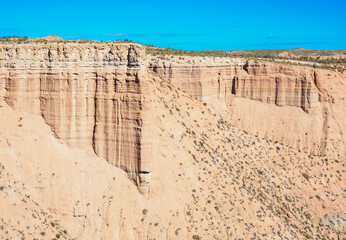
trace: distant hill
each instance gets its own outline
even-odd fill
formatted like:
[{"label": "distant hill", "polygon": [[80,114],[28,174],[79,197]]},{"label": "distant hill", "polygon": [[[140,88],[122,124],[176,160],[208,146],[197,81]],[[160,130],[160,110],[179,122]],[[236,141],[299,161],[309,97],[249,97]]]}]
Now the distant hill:
[{"label": "distant hill", "polygon": [[58,36],[54,35],[52,35],[48,36],[39,38],[34,38],[38,40],[54,41],[64,41],[64,39]]},{"label": "distant hill", "polygon": [[346,59],[346,50],[315,50],[300,48],[295,48],[297,49],[275,50],[258,50],[236,51],[225,51],[228,53],[241,54],[250,55],[258,57],[263,57],[284,58],[304,59],[315,60],[321,60],[342,59]]}]

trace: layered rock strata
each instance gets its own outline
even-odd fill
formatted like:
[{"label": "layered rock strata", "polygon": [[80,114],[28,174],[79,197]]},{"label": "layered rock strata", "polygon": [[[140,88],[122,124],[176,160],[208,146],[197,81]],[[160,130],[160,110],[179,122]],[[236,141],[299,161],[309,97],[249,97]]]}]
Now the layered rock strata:
[{"label": "layered rock strata", "polygon": [[318,93],[313,81],[314,75],[314,71],[296,71],[289,65],[283,65],[263,63],[255,61],[249,61],[241,59],[230,61],[224,61],[217,59],[214,63],[200,62],[190,63],[192,62],[176,64],[166,61],[159,61],[152,59],[150,68],[173,84],[185,91],[194,97],[203,101],[207,101],[214,98],[223,100],[227,100],[232,94],[238,97],[246,98],[280,106],[291,106],[300,107],[306,111],[318,105]]},{"label": "layered rock strata", "polygon": [[144,47],[134,44],[74,44],[46,44],[4,45],[0,47],[0,97],[16,110],[41,115],[59,139],[71,146],[90,147],[97,155],[105,158],[113,165],[125,170],[138,185],[143,193],[149,194],[151,175],[155,166],[152,154],[151,94],[148,70],[155,73],[190,95],[223,112],[225,117],[238,127],[255,135],[277,141],[294,148],[310,153],[335,157],[345,156],[346,135],[342,132],[346,128],[344,120],[346,105],[343,95],[345,90],[344,75],[330,71],[273,63],[266,63],[245,59],[189,57],[162,57],[146,56]]},{"label": "layered rock strata", "polygon": [[151,139],[152,135],[150,114],[151,108],[149,89],[146,71],[145,58],[142,47],[131,44],[108,45],[104,44],[95,45],[61,44],[40,45],[35,44],[31,45],[0,46],[0,76],[1,96],[14,109],[34,114],[41,114],[58,138],[72,146],[92,147],[96,154],[107,159],[109,163],[125,170],[136,183],[140,186],[140,190],[146,193],[150,192],[150,179],[152,159]]},{"label": "layered rock strata", "polygon": [[[345,124],[342,117],[336,117],[336,115],[345,113],[340,106],[346,106],[342,96],[335,94],[332,98],[330,93],[326,93],[327,89],[331,89],[339,83],[345,88],[343,84],[345,77],[341,74],[330,71],[273,63],[266,63],[254,60],[204,57],[157,57],[151,56],[149,60],[149,68],[166,80],[192,96],[214,107],[229,112],[226,117],[239,127],[254,134],[280,142],[284,144],[312,154],[327,155],[338,158],[345,155],[345,135],[343,131]],[[332,108],[340,108],[335,115]]]}]

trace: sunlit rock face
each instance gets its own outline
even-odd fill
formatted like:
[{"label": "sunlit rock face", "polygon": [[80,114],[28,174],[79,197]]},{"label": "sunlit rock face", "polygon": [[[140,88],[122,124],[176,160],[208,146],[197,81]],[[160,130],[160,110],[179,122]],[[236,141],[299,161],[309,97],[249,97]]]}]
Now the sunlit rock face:
[{"label": "sunlit rock face", "polygon": [[144,47],[135,44],[91,43],[70,43],[44,44],[40,43],[13,45],[7,43],[0,46],[0,239],[121,239],[297,239],[342,238],[345,231],[344,173],[346,125],[345,74],[333,71],[243,59],[175,56],[151,56],[144,53]]},{"label": "sunlit rock face", "polygon": [[308,153],[336,157],[345,155],[345,135],[342,130],[346,128],[344,121],[345,111],[342,90],[338,83],[343,81],[344,75],[324,70],[235,58],[193,57],[166,57],[146,56],[144,47],[134,44],[29,44],[25,45],[3,45],[0,49],[0,76],[1,96],[13,109],[42,116],[58,138],[71,146],[91,147],[97,155],[105,158],[109,163],[126,171],[130,177],[139,185],[142,192],[149,193],[151,174],[155,165],[152,153],[152,110],[150,77],[157,74],[164,80],[213,108],[225,111],[227,117],[236,126],[255,135],[275,141]]},{"label": "sunlit rock face", "polygon": [[140,46],[127,44],[109,45],[101,44],[97,46],[93,45],[64,44],[41,45],[28,45],[4,46],[0,47],[0,76],[1,96],[14,109],[34,114],[41,114],[58,138],[72,146],[79,146],[92,147],[97,155],[106,158],[112,165],[122,168],[139,184],[141,174],[150,175],[151,169],[151,123],[150,116],[151,106],[144,51]]},{"label": "sunlit rock face", "polygon": [[[208,57],[157,57],[151,56],[149,60],[149,69],[180,89],[211,106],[229,111],[228,117],[237,126],[254,134],[277,141],[302,151],[314,154],[338,157],[345,155],[345,137],[342,133],[342,127],[346,127],[342,117],[344,100],[341,94],[330,93],[332,87],[336,88],[338,82],[342,82],[345,77],[341,74],[325,70],[252,60]],[[329,114],[336,108],[340,109],[334,114]],[[337,93],[337,89],[332,90]]]}]

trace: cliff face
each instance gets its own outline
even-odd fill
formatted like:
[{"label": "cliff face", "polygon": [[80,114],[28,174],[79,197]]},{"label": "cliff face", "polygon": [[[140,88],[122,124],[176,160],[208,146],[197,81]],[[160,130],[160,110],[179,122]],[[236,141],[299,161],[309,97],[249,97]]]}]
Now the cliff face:
[{"label": "cliff face", "polygon": [[233,77],[233,88],[232,90],[236,97],[241,97],[259,101],[270,104],[274,104],[278,106],[289,106],[300,107],[307,112],[309,109],[317,107],[318,103],[318,95],[317,90],[313,83],[314,71],[298,71],[289,66],[275,65],[269,65],[265,63],[260,63],[249,61],[243,66],[243,69],[247,74],[242,75]]},{"label": "cliff face", "polygon": [[251,60],[223,58],[177,57],[162,58],[149,56],[148,60],[143,47],[135,44],[33,44],[31,45],[9,45],[0,47],[0,96],[15,110],[41,115],[59,139],[71,146],[89,147],[99,156],[104,157],[111,164],[125,170],[138,185],[143,193],[149,194],[150,190],[151,173],[153,169],[151,116],[152,108],[148,70],[156,73],[193,97],[224,113],[224,117],[238,127],[255,135],[274,140],[299,150],[314,154],[336,157],[345,156],[345,147],[346,137],[342,130],[346,128],[344,120],[346,103],[343,94],[345,87],[343,83],[344,76],[333,72],[280,64],[259,62]]},{"label": "cliff face", "polygon": [[[334,72],[270,63],[263,63],[239,59],[170,57],[165,59],[151,57],[147,60],[142,47],[134,44],[71,44],[57,44],[7,45],[0,48],[0,239],[58,238],[63,239],[241,239],[262,238],[266,239],[343,238],[345,234],[345,155],[343,155],[345,139],[345,76]],[[311,151],[329,156],[311,156]]]},{"label": "cliff face", "polygon": [[[346,139],[343,133],[343,127],[346,127],[342,117],[337,115],[345,113],[342,106],[346,106],[343,98],[336,88],[339,83],[341,88],[345,89],[343,82],[344,78],[341,74],[324,70],[272,63],[265,63],[252,60],[191,57],[171,57],[165,58],[151,57],[149,68],[171,83],[195,98],[202,101],[215,108],[229,113],[225,117],[241,128],[254,134],[277,141],[300,150],[315,154],[336,157],[344,156]],[[326,93],[327,89],[333,89],[336,93]],[[337,113],[331,115],[332,111]]]},{"label": "cliff face", "polygon": [[306,71],[298,69],[288,65],[271,64],[254,61],[239,60],[225,61],[218,59],[220,62],[206,62],[196,59],[195,61],[172,63],[169,61],[164,61],[154,58],[151,62],[150,68],[155,72],[194,97],[203,101],[207,101],[212,98],[220,99],[227,102],[232,94],[237,97],[247,98],[270,104],[275,104],[278,106],[291,106],[300,107],[306,111],[311,108],[317,107],[318,103],[318,94],[317,89],[314,85],[314,70],[310,69]]},{"label": "cliff face", "polygon": [[[255,238],[272,239],[337,238],[337,234],[345,232],[345,203],[344,199],[345,179],[344,168],[345,158],[333,161],[324,157],[311,156],[280,144],[248,134],[229,123],[223,115],[198,101],[157,77],[149,76],[150,92],[154,111],[150,111],[154,126],[153,151],[156,160],[151,182],[152,190],[149,199],[141,194],[125,172],[111,166],[107,161],[84,148],[73,148],[57,139],[41,116],[14,110],[0,98],[0,230],[0,239],[26,239],[39,238],[54,239],[58,233],[61,239],[110,239],[221,239],[248,239]],[[258,101],[245,99],[256,109]],[[243,109],[247,114],[256,116],[256,112],[247,112]],[[273,118],[278,113],[272,112]]]},{"label": "cliff face", "polygon": [[127,44],[117,45],[63,45],[54,45],[19,45],[12,47],[4,46],[0,47],[0,77],[1,95],[11,107],[19,111],[42,115],[58,138],[72,146],[92,147],[97,155],[106,158],[110,164],[124,169],[146,194],[150,191],[148,181],[151,171],[151,124],[150,115],[151,107],[149,89],[146,72],[145,57],[143,50],[140,46]]}]

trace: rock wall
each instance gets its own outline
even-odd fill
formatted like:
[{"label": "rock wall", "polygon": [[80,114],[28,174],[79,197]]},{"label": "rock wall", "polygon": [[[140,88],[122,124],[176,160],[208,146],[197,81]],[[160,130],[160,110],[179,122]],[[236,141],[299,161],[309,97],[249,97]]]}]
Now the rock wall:
[{"label": "rock wall", "polygon": [[141,192],[149,195],[151,174],[155,165],[152,154],[152,114],[151,94],[148,70],[157,74],[190,95],[206,103],[214,109],[224,112],[225,117],[238,127],[255,135],[270,139],[309,153],[336,157],[345,156],[345,148],[346,136],[343,132],[346,127],[345,121],[346,111],[344,75],[330,71],[273,63],[265,63],[253,60],[207,57],[160,57],[146,56],[144,47],[134,44],[44,44],[0,45],[0,95],[12,108],[28,113],[42,115],[57,137],[71,146],[92,148],[97,155],[105,158],[111,164],[125,170],[138,185]]},{"label": "rock wall", "polygon": [[132,44],[100,44],[96,45],[80,44],[58,44],[44,45],[34,44],[26,45],[0,46],[0,75],[1,97],[5,99],[8,104],[15,109],[34,114],[41,114],[58,138],[71,146],[92,147],[96,154],[107,159],[109,163],[126,171],[129,175],[139,186],[142,192],[148,194],[150,190],[150,179],[152,159],[151,153],[152,149],[151,142],[152,134],[150,114],[151,106],[144,50],[140,46]]},{"label": "rock wall", "polygon": [[[342,94],[337,95],[332,93],[326,94],[326,89],[336,88],[339,81],[342,85],[342,89],[346,90],[343,84],[345,77],[341,74],[330,71],[311,68],[241,59],[190,57],[158,57],[150,56],[149,61],[149,69],[158,74],[164,79],[194,97],[219,110],[227,112],[226,117],[239,127],[254,134],[280,142],[284,144],[312,154],[327,155],[337,158],[346,154],[345,146],[346,140],[343,130],[346,125],[342,117],[333,117],[339,114],[343,115],[346,106]],[[333,107],[344,106],[339,108],[336,114],[331,114]],[[337,100],[341,104],[336,104],[331,99]]]},{"label": "rock wall", "polygon": [[314,73],[313,69],[298,71],[288,65],[284,65],[261,63],[256,61],[236,60],[222,63],[222,59],[214,64],[196,60],[194,63],[189,62],[173,63],[156,59],[151,59],[150,69],[188,93],[194,97],[203,101],[214,98],[227,101],[232,94],[238,97],[246,98],[280,106],[291,106],[300,107],[306,111],[318,105],[318,94],[317,89],[313,83]]}]

